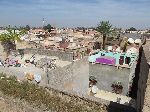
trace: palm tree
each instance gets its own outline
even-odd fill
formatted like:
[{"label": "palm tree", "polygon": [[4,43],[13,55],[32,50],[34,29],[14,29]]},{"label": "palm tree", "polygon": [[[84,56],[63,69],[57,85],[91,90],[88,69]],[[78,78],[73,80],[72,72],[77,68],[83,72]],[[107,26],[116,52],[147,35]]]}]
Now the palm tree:
[{"label": "palm tree", "polygon": [[101,21],[99,25],[98,23],[98,27],[95,29],[103,35],[103,49],[105,49],[106,39],[108,34],[109,35],[110,34],[112,30],[112,25],[108,22],[110,21]]},{"label": "palm tree", "polygon": [[0,35],[0,40],[2,45],[4,49],[4,53],[5,52],[7,56],[9,55],[11,50],[15,50],[16,49],[16,45],[15,41],[20,41],[20,39],[21,35],[25,34],[25,30],[19,31],[21,32],[16,32],[16,30],[12,28],[7,28],[7,32],[4,33]]}]

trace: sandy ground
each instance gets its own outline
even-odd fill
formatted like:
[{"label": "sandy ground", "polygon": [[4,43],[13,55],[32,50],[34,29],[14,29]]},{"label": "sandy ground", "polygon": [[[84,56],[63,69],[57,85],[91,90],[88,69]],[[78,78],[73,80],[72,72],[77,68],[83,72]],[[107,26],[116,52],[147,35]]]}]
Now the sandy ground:
[{"label": "sandy ground", "polygon": [[[132,101],[133,103],[133,107],[134,105],[134,104],[133,100],[129,97],[117,94],[105,91],[101,90],[98,90],[96,94],[94,96],[105,100],[110,101],[117,102],[117,98],[118,98],[122,99],[120,100],[120,104],[127,104],[127,105],[131,103]],[[90,91],[90,89],[88,90]],[[90,94],[90,92],[88,93]]]}]

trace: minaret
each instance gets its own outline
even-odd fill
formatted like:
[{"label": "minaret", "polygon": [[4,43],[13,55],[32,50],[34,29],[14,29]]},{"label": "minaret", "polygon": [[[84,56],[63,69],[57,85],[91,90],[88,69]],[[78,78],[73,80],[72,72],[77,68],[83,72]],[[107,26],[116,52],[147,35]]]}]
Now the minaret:
[{"label": "minaret", "polygon": [[42,22],[43,28],[45,24],[45,20],[44,17]]}]

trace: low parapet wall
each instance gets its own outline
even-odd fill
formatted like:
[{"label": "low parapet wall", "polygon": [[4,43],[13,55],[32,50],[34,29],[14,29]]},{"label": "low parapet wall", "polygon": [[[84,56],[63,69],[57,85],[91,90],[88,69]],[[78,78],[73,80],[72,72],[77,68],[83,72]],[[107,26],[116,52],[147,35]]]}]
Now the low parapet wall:
[{"label": "low parapet wall", "polygon": [[94,76],[96,78],[97,82],[97,86],[99,89],[107,91],[112,92],[112,88],[111,86],[114,82],[119,81],[120,81],[123,87],[123,90],[121,94],[123,95],[127,95],[128,91],[129,77],[130,71],[131,70],[127,68],[117,69],[117,67],[108,65],[95,64],[91,64],[90,62],[89,67],[90,67],[89,74],[90,76]]},{"label": "low parapet wall", "polygon": [[37,54],[41,55],[54,56],[58,57],[60,60],[67,61],[73,61],[73,52],[61,51],[48,50],[42,49],[37,49],[27,48],[22,50],[25,52],[23,53],[28,54]]},{"label": "low parapet wall", "polygon": [[47,75],[48,75],[49,84],[47,84],[51,87],[53,87],[57,89],[61,89],[62,88],[63,90],[76,92],[80,94],[86,94],[88,93],[89,73],[89,67],[88,63],[87,58],[85,58],[79,61],[74,62],[69,65],[62,68],[60,67],[53,70],[48,71]]}]

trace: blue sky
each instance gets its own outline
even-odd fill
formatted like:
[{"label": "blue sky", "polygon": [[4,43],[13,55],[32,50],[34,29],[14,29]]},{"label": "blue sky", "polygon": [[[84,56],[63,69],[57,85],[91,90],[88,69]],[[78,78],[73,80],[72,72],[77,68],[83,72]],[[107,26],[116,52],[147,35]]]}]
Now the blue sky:
[{"label": "blue sky", "polygon": [[0,26],[15,25],[19,26],[28,24],[31,26],[42,26],[42,18],[45,18],[46,24],[49,23],[58,27],[65,27],[88,26],[88,27],[92,26],[96,26],[99,22],[100,21],[104,20],[108,20],[116,27],[121,27],[125,28],[132,27],[132,26],[138,28],[150,28],[150,0],[0,0]]}]

